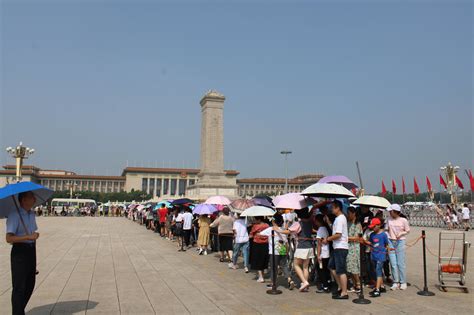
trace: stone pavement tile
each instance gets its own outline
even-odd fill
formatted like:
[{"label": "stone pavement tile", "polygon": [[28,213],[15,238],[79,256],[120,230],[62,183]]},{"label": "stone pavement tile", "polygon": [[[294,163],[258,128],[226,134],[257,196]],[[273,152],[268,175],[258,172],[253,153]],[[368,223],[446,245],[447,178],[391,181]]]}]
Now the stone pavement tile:
[{"label": "stone pavement tile", "polygon": [[10,289],[6,291],[1,295],[0,296],[0,303],[1,311],[0,313],[5,314],[11,314],[11,289]]},{"label": "stone pavement tile", "polygon": [[81,294],[77,295],[70,293],[62,296],[62,300],[57,302],[51,312],[51,314],[85,314],[86,312],[88,301],[87,299],[83,300]]},{"label": "stone pavement tile", "polygon": [[[184,314],[224,313],[229,314],[289,314],[321,313],[326,314],[357,314],[444,313],[463,314],[472,313],[473,305],[472,293],[466,294],[453,290],[447,293],[439,292],[435,287],[437,280],[437,261],[435,256],[428,255],[428,277],[430,289],[436,293],[436,297],[421,297],[415,294],[423,282],[422,267],[421,242],[407,249],[407,267],[408,280],[414,285],[406,291],[389,292],[378,299],[372,299],[372,305],[356,305],[349,301],[334,301],[327,295],[319,295],[313,292],[303,294],[282,288],[283,294],[279,296],[268,296],[264,285],[258,284],[253,280],[255,274],[245,274],[240,270],[229,270],[226,265],[218,262],[216,255],[198,256],[194,250],[179,254],[175,243],[170,243],[140,226],[123,218],[37,218],[42,235],[38,248],[38,267],[40,271],[35,292],[27,309],[48,314],[51,309],[68,311],[68,307],[60,304],[89,299],[89,313],[106,314],[130,313]],[[0,282],[0,297],[1,313],[10,313],[10,296],[9,245],[2,243],[0,247],[0,279],[9,280]],[[427,229],[427,247],[437,253],[437,239],[440,229]],[[473,276],[469,271],[474,269],[474,252],[470,249],[467,283],[472,284]],[[414,241],[421,230],[413,227],[408,243]],[[468,233],[468,241],[474,241],[473,233]],[[3,228],[4,220],[0,220],[0,229]],[[89,284],[90,293],[86,292]]]}]

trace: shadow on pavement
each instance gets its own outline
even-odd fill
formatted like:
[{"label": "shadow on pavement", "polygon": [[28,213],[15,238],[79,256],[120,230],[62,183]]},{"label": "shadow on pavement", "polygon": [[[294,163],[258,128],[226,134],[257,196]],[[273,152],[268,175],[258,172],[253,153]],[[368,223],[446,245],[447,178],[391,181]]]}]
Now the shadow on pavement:
[{"label": "shadow on pavement", "polygon": [[95,308],[99,303],[94,301],[82,300],[77,300],[73,301],[67,301],[35,307],[27,312],[28,315],[39,314],[68,314],[79,313]]}]

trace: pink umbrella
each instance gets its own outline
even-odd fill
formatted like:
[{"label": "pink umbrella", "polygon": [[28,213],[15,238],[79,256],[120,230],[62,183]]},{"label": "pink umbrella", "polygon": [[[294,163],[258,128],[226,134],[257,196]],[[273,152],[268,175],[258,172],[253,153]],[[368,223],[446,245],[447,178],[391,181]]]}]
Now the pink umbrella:
[{"label": "pink umbrella", "polygon": [[286,209],[290,209],[299,210],[307,207],[315,202],[314,199],[310,198],[306,198],[300,194],[298,193],[290,193],[282,195],[281,195],[274,198],[273,203],[274,201],[275,208]]},{"label": "pink umbrella", "polygon": [[231,203],[231,207],[236,210],[244,210],[251,207],[256,205],[254,201],[253,200],[243,199],[239,199],[237,200],[236,200]]},{"label": "pink umbrella", "polygon": [[230,205],[231,203],[231,202],[227,197],[223,196],[215,196],[208,198],[204,203],[204,204],[221,205]]}]

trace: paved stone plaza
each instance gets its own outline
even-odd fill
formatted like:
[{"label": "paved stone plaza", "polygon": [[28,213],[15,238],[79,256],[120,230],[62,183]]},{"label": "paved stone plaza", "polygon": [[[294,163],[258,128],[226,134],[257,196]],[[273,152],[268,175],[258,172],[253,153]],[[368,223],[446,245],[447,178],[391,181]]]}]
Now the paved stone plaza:
[{"label": "paved stone plaza", "polygon": [[[390,292],[377,299],[372,299],[372,305],[355,305],[350,301],[333,301],[329,295],[314,293],[314,287],[309,294],[283,289],[283,295],[271,296],[266,294],[265,286],[254,281],[252,274],[246,274],[241,270],[228,270],[226,264],[221,263],[212,255],[198,257],[193,249],[183,254],[176,251],[175,244],[164,240],[140,226],[123,218],[72,218],[52,217],[38,219],[41,236],[38,242],[38,266],[39,272],[35,292],[28,306],[28,314],[77,314],[81,313],[126,314],[179,314],[194,313],[198,314],[231,313],[236,314],[333,313],[396,313],[467,314],[473,311],[473,295],[454,290],[444,294],[436,289],[437,275],[437,259],[429,254],[429,288],[436,293],[436,297],[422,297],[417,295],[418,287],[422,286],[422,269],[421,242],[408,250],[408,279],[412,286],[406,291]],[[9,255],[10,247],[3,239],[0,243],[0,314],[10,314],[10,306],[11,284]],[[437,252],[437,240],[439,229],[428,229],[428,247]],[[474,256],[471,248],[467,282],[473,289]],[[409,242],[418,236],[421,229],[415,227],[409,238]],[[5,220],[0,220],[0,230],[5,231]],[[468,241],[474,242],[473,232],[468,232]]]}]

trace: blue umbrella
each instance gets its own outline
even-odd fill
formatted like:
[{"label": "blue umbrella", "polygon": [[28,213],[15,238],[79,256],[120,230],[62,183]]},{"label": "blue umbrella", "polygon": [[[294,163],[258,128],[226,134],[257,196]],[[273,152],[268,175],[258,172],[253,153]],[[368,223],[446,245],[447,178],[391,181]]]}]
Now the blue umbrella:
[{"label": "blue umbrella", "polygon": [[206,204],[200,204],[196,206],[193,211],[193,214],[202,215],[210,215],[216,212],[217,210],[217,209],[214,205]]},{"label": "blue umbrella", "polygon": [[171,202],[171,205],[176,206],[188,204],[190,204],[194,203],[193,201],[187,198],[181,198],[183,199],[178,199]]},{"label": "blue umbrella", "polygon": [[155,207],[154,206],[154,211],[155,211],[161,208],[162,204],[163,205],[167,208],[171,208],[172,207],[170,202],[166,201],[162,201],[158,203],[157,203]]},{"label": "blue umbrella", "polygon": [[8,216],[8,214],[15,210],[18,205],[19,207],[18,195],[19,193],[31,191],[33,192],[36,198],[35,207],[45,202],[53,195],[53,191],[38,184],[30,182],[21,182],[19,183],[6,185],[6,186],[0,189],[0,218],[4,218]]}]

